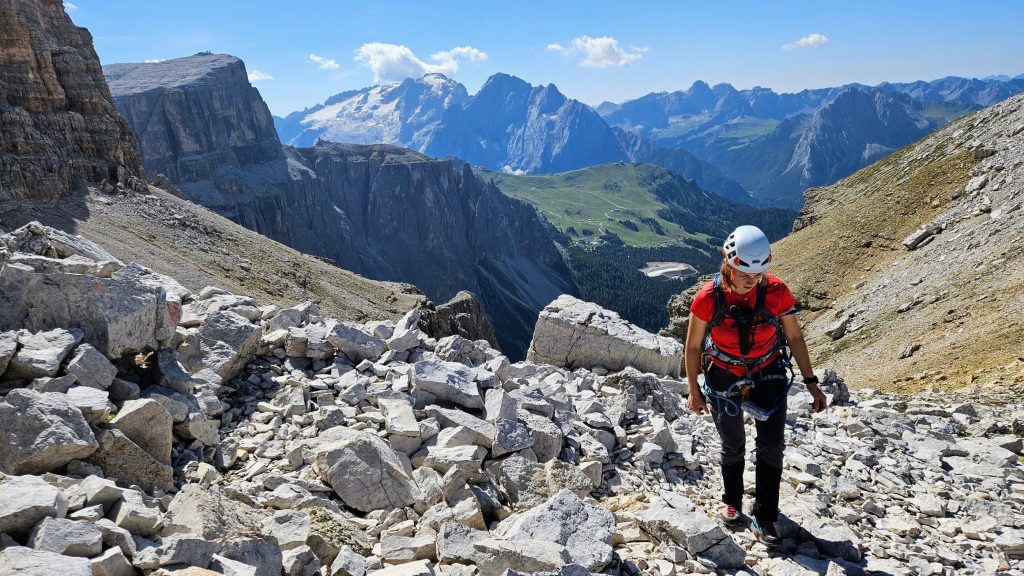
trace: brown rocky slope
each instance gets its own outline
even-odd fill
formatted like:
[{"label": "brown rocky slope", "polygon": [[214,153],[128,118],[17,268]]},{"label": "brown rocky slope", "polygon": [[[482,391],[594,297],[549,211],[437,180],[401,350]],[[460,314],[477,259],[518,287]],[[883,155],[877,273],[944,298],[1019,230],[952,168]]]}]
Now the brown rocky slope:
[{"label": "brown rocky slope", "polygon": [[324,261],[301,253],[242,227],[201,207],[153,187],[146,193],[107,193],[91,187],[85,191],[49,201],[10,201],[0,206],[0,228],[11,230],[33,220],[82,236],[102,245],[112,254],[123,261],[137,262],[164,274],[173,275],[187,288],[196,291],[208,285],[215,285],[252,296],[262,303],[273,303],[286,306],[311,299],[319,302],[324,311],[344,318],[363,321],[398,317],[427,300],[415,287],[405,284],[369,280]]},{"label": "brown rocky slope", "polygon": [[911,391],[980,385],[1004,388],[1024,381],[1024,222],[1019,211],[1024,200],[1024,97],[1018,96],[964,118],[831,186],[807,190],[807,202],[792,234],[776,245],[774,273],[785,279],[808,310],[802,318],[817,364],[837,369],[851,386]]}]

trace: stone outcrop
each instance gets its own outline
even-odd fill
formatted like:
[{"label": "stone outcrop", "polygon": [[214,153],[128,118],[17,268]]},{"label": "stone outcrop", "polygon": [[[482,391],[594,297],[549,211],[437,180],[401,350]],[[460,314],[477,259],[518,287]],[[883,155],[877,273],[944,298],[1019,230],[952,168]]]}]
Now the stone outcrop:
[{"label": "stone outcrop", "polygon": [[667,337],[653,335],[623,320],[615,313],[568,295],[563,295],[546,306],[540,314],[527,357],[531,362],[545,363],[572,369],[601,367],[610,371],[618,371],[630,365],[641,371],[662,375],[679,376],[682,367],[683,349],[679,343]]},{"label": "stone outcrop", "polygon": [[5,135],[0,143],[0,200],[55,197],[76,188],[81,182],[100,182],[137,187],[142,185],[143,171],[135,137],[128,123],[117,114],[88,31],[75,26],[58,0],[31,0],[5,3],[0,7],[0,117],[0,130]]},{"label": "stone outcrop", "polygon": [[470,291],[460,291],[446,303],[430,307],[422,311],[419,324],[423,331],[438,338],[455,334],[460,335],[470,340],[485,340],[493,346],[498,346],[494,328],[488,319],[481,303]]},{"label": "stone outcrop", "polygon": [[[67,234],[34,222],[0,237],[0,242],[10,250],[31,250],[43,256],[43,260],[29,260],[14,254],[0,270],[0,325],[37,332],[58,327],[74,327],[82,331],[83,340],[110,358],[157,348],[171,339],[180,313],[180,297],[169,293],[161,286],[133,275],[117,279],[116,273],[123,265],[100,248],[81,238],[73,239]],[[79,267],[67,269],[67,262],[73,262]],[[21,377],[44,375],[27,373]]]}]

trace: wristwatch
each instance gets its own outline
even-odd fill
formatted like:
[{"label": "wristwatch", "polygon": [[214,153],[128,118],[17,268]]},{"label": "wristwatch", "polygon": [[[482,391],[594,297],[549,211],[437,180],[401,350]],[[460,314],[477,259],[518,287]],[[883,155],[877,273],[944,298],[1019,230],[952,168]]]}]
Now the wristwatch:
[{"label": "wristwatch", "polygon": [[810,375],[812,376],[804,377],[802,382],[806,385],[817,384],[819,383],[819,378],[815,375]]}]

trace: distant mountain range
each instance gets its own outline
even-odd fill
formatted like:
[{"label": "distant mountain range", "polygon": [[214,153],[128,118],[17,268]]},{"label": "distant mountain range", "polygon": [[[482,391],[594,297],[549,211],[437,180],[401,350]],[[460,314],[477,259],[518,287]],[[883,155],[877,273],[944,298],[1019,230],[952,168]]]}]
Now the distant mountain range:
[{"label": "distant mountain range", "polygon": [[461,84],[435,73],[418,79],[339,94],[314,107],[274,120],[282,142],[306,146],[320,138],[342,142],[384,142],[404,146],[435,156],[457,156],[476,166],[512,172],[553,173],[614,161],[647,162],[671,169],[706,189],[730,199],[753,204],[800,208],[805,187],[829,184],[962,115],[1024,91],[1024,78],[982,80],[950,77],[929,82],[885,83],[872,87],[856,84],[784,94],[760,87],[740,91],[728,84],[712,86],[697,81],[689,90],[652,94],[621,104],[605,103],[593,109],[562,95],[554,85],[536,86],[504,73],[492,76],[476,95],[470,96]]},{"label": "distant mountain range", "polygon": [[616,161],[655,163],[675,171],[708,190],[737,201],[755,203],[743,187],[710,164],[681,149],[667,149],[614,129],[589,106],[564,96],[554,85],[533,86],[518,78],[504,74],[492,75],[475,96],[469,96],[462,85],[440,74],[428,74],[419,79],[408,79],[400,83],[341,93],[316,106],[274,120],[281,142],[296,146],[310,146],[319,139],[352,143],[386,143],[405,147],[436,157],[454,156],[486,169],[531,173],[555,173]]},{"label": "distant mountain range", "polygon": [[802,193],[807,187],[831,184],[958,117],[1024,91],[1024,78],[983,80],[949,77],[929,82],[885,83],[872,87],[856,84],[783,94],[761,87],[740,91],[728,84],[711,85],[696,81],[689,90],[650,94],[622,104],[604,103],[596,108],[611,125],[636,133],[666,148],[684,148],[698,158],[710,162],[744,186],[754,197],[773,205],[797,208],[803,203]]}]

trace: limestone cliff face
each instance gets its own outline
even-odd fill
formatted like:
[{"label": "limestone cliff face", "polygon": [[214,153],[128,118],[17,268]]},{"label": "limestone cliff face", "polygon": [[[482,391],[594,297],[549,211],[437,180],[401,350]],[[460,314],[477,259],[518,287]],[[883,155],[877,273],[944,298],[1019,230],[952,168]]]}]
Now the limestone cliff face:
[{"label": "limestone cliff face", "polygon": [[249,166],[279,162],[282,169],[284,156],[268,109],[257,90],[249,84],[244,64],[233,56],[202,53],[193,56],[155,63],[114,64],[103,68],[118,108],[138,134],[146,170],[152,178],[161,173],[178,185],[212,180],[215,190],[227,194],[236,193],[239,184],[233,181],[232,172]]},{"label": "limestone cliff face", "polygon": [[401,148],[383,145],[346,145],[321,142],[315,147],[294,151],[305,168],[288,200],[297,212],[316,213],[323,221],[316,230],[344,231],[345,244],[330,245],[311,238],[310,251],[330,258],[367,277],[413,283],[434,300],[447,300],[463,289],[478,295],[496,328],[500,345],[508,352],[518,356],[526,350],[538,312],[559,294],[576,292],[568,270],[532,206],[504,195],[493,185],[475,176],[469,166],[456,159],[438,160]]},{"label": "limestone cliff face", "polygon": [[138,133],[148,174],[163,173],[190,200],[210,208],[240,224],[304,252],[326,257],[343,267],[370,278],[413,283],[432,299],[441,303],[465,289],[477,294],[498,332],[500,346],[512,356],[524,356],[539,310],[560,294],[577,292],[568,270],[532,206],[504,196],[496,187],[480,179],[460,160],[438,160],[401,148],[383,145],[346,145],[321,142],[309,149],[281,146],[264,102],[248,82],[242,62],[231,56],[201,54],[159,64],[110,65],[106,69],[119,108]]},{"label": "limestone cliff face", "polygon": [[75,26],[64,11],[60,0],[25,0],[0,2],[0,199],[47,198],[65,193],[82,181],[119,183],[136,187],[143,172],[135,137],[129,124],[117,114],[88,31]]}]

